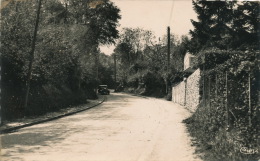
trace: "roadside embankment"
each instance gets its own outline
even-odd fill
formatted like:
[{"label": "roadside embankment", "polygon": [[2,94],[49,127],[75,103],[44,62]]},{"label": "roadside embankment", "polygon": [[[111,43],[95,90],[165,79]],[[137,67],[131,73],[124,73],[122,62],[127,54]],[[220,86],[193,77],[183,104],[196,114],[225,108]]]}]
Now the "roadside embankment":
[{"label": "roadside embankment", "polygon": [[22,128],[45,122],[50,121],[57,119],[84,111],[94,107],[102,103],[106,100],[106,96],[101,95],[97,98],[99,99],[92,100],[88,100],[88,102],[89,103],[76,106],[71,107],[71,106],[60,110],[55,112],[50,112],[40,116],[34,116],[26,117],[12,121],[8,121],[2,123],[4,124],[0,127],[0,133],[5,133],[12,132],[21,128]]}]

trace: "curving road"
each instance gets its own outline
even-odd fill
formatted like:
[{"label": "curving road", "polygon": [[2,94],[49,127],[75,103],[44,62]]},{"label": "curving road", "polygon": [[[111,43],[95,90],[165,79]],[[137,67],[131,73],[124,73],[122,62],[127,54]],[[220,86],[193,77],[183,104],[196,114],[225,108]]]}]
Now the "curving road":
[{"label": "curving road", "polygon": [[194,153],[194,148],[190,146],[191,142],[186,130],[185,126],[181,121],[190,115],[187,111],[174,103],[159,99],[149,98],[143,98],[120,93],[111,93],[103,104],[84,112],[53,121],[21,129],[17,132],[13,133],[0,135],[2,144],[0,160],[3,161],[11,160],[20,161],[182,161],[190,161],[199,160]]}]

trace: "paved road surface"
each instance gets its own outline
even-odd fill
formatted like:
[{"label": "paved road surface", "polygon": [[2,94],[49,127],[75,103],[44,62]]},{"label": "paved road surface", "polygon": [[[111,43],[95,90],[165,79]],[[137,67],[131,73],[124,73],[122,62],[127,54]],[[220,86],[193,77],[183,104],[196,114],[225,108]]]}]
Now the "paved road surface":
[{"label": "paved road surface", "polygon": [[47,161],[51,160],[56,161],[127,161],[190,161],[199,160],[194,154],[194,148],[190,146],[190,137],[188,137],[185,126],[181,121],[189,115],[187,111],[179,106],[167,101],[151,98],[142,98],[125,94],[117,93],[112,93],[103,104],[94,108],[78,114],[53,121],[21,129],[17,132],[13,133],[0,135],[2,144],[0,160],[29,161]]}]

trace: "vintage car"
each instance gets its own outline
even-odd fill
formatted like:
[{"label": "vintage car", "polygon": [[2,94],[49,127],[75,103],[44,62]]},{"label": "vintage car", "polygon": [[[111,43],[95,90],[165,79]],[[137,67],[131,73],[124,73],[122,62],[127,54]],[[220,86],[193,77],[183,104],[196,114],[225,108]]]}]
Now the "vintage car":
[{"label": "vintage car", "polygon": [[107,85],[99,85],[98,89],[98,93],[102,95],[109,95],[110,93],[110,92],[107,87]]}]

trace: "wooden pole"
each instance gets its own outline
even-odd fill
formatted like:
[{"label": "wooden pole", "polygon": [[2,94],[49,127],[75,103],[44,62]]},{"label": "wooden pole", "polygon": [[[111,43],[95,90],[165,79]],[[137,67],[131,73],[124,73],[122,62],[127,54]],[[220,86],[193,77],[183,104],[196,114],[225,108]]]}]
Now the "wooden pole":
[{"label": "wooden pole", "polygon": [[216,80],[216,84],[215,88],[217,88],[215,90],[216,98],[218,94],[218,77],[217,73],[215,78]]},{"label": "wooden pole", "polygon": [[186,97],[187,93],[187,78],[183,78],[186,79],[184,81],[185,85],[184,96],[184,106],[186,106],[186,102],[187,96]]},{"label": "wooden pole", "polygon": [[2,125],[2,105],[1,107],[2,103],[2,89],[1,86],[2,88],[1,83],[2,78],[1,77],[2,77],[2,73],[1,69],[2,65],[2,61],[0,60],[0,125]]},{"label": "wooden pole", "polygon": [[208,88],[209,95],[208,93],[208,97],[209,109],[211,105],[211,77],[209,76],[208,82],[209,81],[208,86],[209,90]]},{"label": "wooden pole", "polygon": [[226,121],[227,125],[227,130],[229,127],[229,113],[228,100],[228,73],[226,70],[226,83],[225,81],[226,85],[226,120],[227,122]]},{"label": "wooden pole", "polygon": [[168,39],[167,43],[168,41],[167,46],[168,47],[167,54],[167,68],[166,83],[166,91],[167,95],[169,91],[168,92],[169,88],[169,75],[170,61],[170,28],[168,25],[167,32],[167,41]]},{"label": "wooden pole", "polygon": [[28,104],[28,99],[30,88],[30,84],[32,71],[32,67],[34,59],[35,44],[36,44],[37,33],[39,21],[40,12],[41,6],[41,1],[43,0],[39,0],[38,4],[38,8],[37,11],[35,27],[34,32],[32,43],[30,55],[29,66],[27,77],[26,88],[25,103],[24,107],[26,111]]},{"label": "wooden pole", "polygon": [[114,54],[114,75],[115,87],[114,87],[116,91],[117,84],[117,80],[116,76],[117,72],[116,59],[116,54]]},{"label": "wooden pole", "polygon": [[249,87],[248,88],[249,92],[248,90],[249,94],[249,97],[248,95],[249,101],[249,112],[248,110],[249,118],[249,127],[253,126],[252,125],[252,119],[251,121],[252,117],[251,119],[252,112],[251,101],[251,75],[249,72],[248,83]]},{"label": "wooden pole", "polygon": [[204,109],[206,105],[205,100],[205,63],[203,63],[203,103]]},{"label": "wooden pole", "polygon": [[[95,51],[95,57],[96,71],[96,81],[99,83],[99,57],[98,58],[99,55],[98,54],[97,47],[94,48],[96,48]],[[99,84],[98,83],[96,87],[96,94],[98,90],[98,88]]]}]

